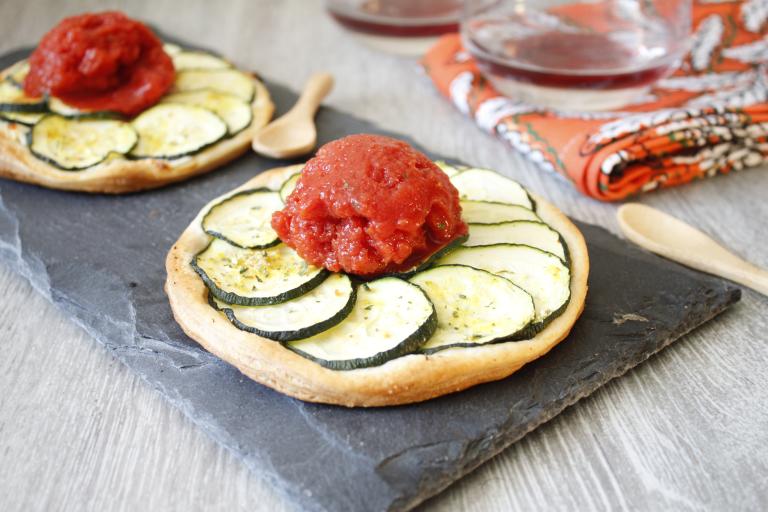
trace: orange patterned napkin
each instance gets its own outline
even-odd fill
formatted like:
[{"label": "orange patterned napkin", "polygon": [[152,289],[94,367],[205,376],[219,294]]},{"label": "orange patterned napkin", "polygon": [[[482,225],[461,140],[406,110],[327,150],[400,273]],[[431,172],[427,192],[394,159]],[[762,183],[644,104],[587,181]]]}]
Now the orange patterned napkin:
[{"label": "orange patterned napkin", "polygon": [[768,0],[729,1],[699,0],[694,3],[694,32],[691,49],[680,69],[671,76],[658,82],[646,98],[619,111],[582,113],[545,111],[500,95],[482,76],[471,56],[464,50],[458,33],[445,36],[424,56],[423,65],[439,90],[482,128],[498,136],[543,169],[556,171],[569,178],[584,193],[599,200],[616,201],[637,193],[681,184],[700,178],[758,165],[765,162],[768,152]]}]

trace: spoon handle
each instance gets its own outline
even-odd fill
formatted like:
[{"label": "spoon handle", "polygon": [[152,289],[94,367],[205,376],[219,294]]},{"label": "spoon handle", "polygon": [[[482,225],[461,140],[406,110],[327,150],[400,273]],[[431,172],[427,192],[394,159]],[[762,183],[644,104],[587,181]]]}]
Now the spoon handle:
[{"label": "spoon handle", "polygon": [[722,275],[736,282],[768,296],[768,271],[755,266],[745,261],[743,266],[730,269],[723,269]]},{"label": "spoon handle", "polygon": [[740,257],[711,239],[708,240],[710,244],[704,251],[700,252],[686,248],[662,244],[658,241],[639,240],[630,236],[635,242],[649,250],[688,266],[704,272],[720,276],[752,289],[768,296],[768,271],[754,265]]},{"label": "spoon handle", "polygon": [[293,108],[294,113],[300,112],[310,118],[314,116],[322,101],[328,94],[333,86],[333,78],[331,74],[327,73],[315,73],[309,78],[304,87],[299,99]]}]

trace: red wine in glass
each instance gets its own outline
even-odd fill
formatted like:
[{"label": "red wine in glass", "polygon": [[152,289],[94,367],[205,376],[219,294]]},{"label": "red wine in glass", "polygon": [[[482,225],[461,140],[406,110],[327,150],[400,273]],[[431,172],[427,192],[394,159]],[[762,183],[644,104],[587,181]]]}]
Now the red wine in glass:
[{"label": "red wine in glass", "polygon": [[327,7],[330,14],[339,24],[352,32],[365,42],[377,48],[396,53],[416,55],[423,53],[442,34],[458,31],[462,0],[327,0]]},{"label": "red wine in glass", "polygon": [[616,12],[616,3],[609,0],[603,2],[572,4],[566,9],[561,5],[546,11],[524,10],[518,13],[508,11],[491,16],[485,11],[481,16],[465,19],[462,29],[465,44],[496,88],[507,95],[542,106],[571,110],[600,110],[617,108],[640,99],[649,86],[675,69],[685,45],[676,36],[677,30],[659,16],[636,17],[622,17],[622,12]]},{"label": "red wine in glass", "polygon": [[472,43],[480,67],[487,71],[522,82],[543,86],[585,89],[615,89],[648,85],[666,74],[674,64],[662,59],[656,59],[648,66],[636,47],[616,44],[603,34],[576,35],[552,31],[505,42],[504,53],[515,56],[514,60],[499,59],[476,43]]}]

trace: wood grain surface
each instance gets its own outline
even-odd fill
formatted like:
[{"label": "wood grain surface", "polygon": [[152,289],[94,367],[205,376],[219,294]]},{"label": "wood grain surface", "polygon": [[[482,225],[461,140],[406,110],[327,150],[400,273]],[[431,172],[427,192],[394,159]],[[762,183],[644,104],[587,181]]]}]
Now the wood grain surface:
[{"label": "wood grain surface", "polygon": [[[764,510],[768,501],[768,299],[748,290],[739,305],[576,405],[423,506],[431,510]],[[0,511],[53,510],[287,510],[288,506],[239,462],[200,431],[43,298],[27,282],[0,265]],[[181,38],[215,49],[240,64],[297,89],[312,72],[326,69],[336,76],[336,86],[326,103],[410,135],[431,150],[501,170],[558,204],[568,215],[616,230],[615,207],[582,197],[558,177],[540,173],[467,121],[436,94],[413,60],[379,54],[358,45],[323,13],[322,2],[310,0],[185,0],[82,1],[6,0],[0,3],[0,51],[32,44],[64,15],[113,7],[148,21]],[[754,169],[646,196],[642,201],[693,223],[755,263],[767,267],[768,174],[765,169]]]}]

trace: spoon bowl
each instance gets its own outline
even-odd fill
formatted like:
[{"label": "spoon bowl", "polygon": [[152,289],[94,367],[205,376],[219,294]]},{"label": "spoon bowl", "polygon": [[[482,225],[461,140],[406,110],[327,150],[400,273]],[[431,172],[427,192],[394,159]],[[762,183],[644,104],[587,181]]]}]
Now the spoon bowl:
[{"label": "spoon bowl", "polygon": [[305,155],[313,150],[317,142],[317,132],[314,120],[315,114],[322,100],[330,91],[333,85],[333,77],[327,73],[319,73],[312,76],[307,82],[300,97],[294,106],[284,115],[261,129],[254,137],[252,144],[254,151],[267,157],[284,159]]},{"label": "spoon bowl", "polygon": [[315,147],[317,139],[317,131],[315,125],[311,120],[301,119],[292,119],[284,116],[269,125],[269,130],[265,130],[259,133],[258,139],[254,138],[253,145],[254,150],[263,155],[275,158],[288,158],[309,153]]}]

